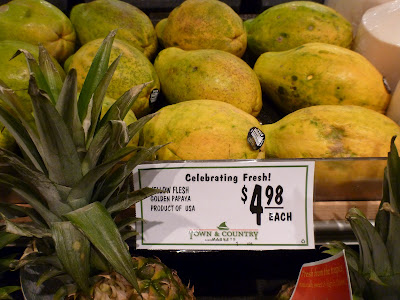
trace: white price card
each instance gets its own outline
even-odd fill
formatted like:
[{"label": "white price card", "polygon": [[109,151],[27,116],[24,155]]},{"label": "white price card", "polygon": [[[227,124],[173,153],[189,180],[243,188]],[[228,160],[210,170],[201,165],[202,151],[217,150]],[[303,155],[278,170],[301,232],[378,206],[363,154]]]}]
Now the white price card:
[{"label": "white price card", "polygon": [[145,220],[137,223],[138,236],[137,241],[137,249],[178,250],[246,250],[289,249],[314,249],[313,200],[314,162],[297,160],[267,161],[238,161],[218,161],[150,163],[140,165],[133,170],[135,190],[146,187],[158,188],[164,191],[147,198],[136,204],[136,216]]}]

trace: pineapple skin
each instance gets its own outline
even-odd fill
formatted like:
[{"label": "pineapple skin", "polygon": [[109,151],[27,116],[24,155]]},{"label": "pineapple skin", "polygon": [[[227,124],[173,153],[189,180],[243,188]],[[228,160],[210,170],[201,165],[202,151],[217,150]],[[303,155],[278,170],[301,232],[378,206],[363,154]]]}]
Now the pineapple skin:
[{"label": "pineapple skin", "polygon": [[[101,300],[139,300],[143,299],[148,300],[195,300],[194,289],[184,285],[175,271],[170,269],[157,258],[149,258],[138,256],[140,257],[132,257],[140,289],[140,292],[143,298],[141,298],[139,294],[123,276],[116,272],[107,273],[99,275],[100,279],[92,286],[90,299]],[[86,296],[80,294],[76,298],[79,300],[88,300]]]}]

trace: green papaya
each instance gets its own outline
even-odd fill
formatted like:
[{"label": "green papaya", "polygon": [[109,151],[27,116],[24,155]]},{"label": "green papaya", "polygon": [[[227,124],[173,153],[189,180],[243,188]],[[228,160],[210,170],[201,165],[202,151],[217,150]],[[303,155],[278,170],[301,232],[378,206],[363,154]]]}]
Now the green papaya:
[{"label": "green papaya", "polygon": [[[159,79],[153,65],[147,57],[140,50],[128,43],[119,39],[115,39],[112,46],[110,60],[110,64],[120,55],[122,55],[107,90],[107,96],[117,100],[124,93],[131,88],[137,85],[148,83],[140,93],[131,110],[134,112],[136,117],[140,117],[150,112],[151,108],[150,103],[150,98],[153,90],[159,91],[160,87]],[[72,68],[76,69],[78,78],[78,89],[81,89],[92,62],[103,39],[97,39],[87,43],[80,48],[72,57],[68,59],[65,65],[67,71]]]},{"label": "green papaya", "polygon": [[[21,105],[28,111],[32,111],[31,99],[27,92],[29,83],[30,73],[24,55],[20,55],[12,59],[13,55],[20,49],[26,50],[32,54],[37,61],[38,59],[39,51],[39,47],[26,42],[14,40],[2,40],[0,43],[0,80],[4,82],[8,87],[15,91],[15,92],[21,101]],[[65,72],[59,63],[53,58],[53,62],[55,65],[57,70],[62,78],[63,80],[65,77]]]},{"label": "green papaya", "polygon": [[151,60],[157,49],[157,39],[154,27],[151,20],[143,11],[129,3],[117,0],[96,0],[86,3],[82,3],[74,6],[71,11],[70,18],[75,28],[79,41],[83,44],[93,40],[106,37],[111,30],[118,29],[117,38],[124,41],[136,47],[140,50]]},{"label": "green papaya", "polygon": [[27,42],[37,46],[40,42],[45,47],[52,56],[60,62],[62,62],[73,53],[75,49],[76,37],[75,29],[69,19],[60,9],[48,2],[43,0],[13,0],[1,6],[0,7],[0,40],[17,40]]},{"label": "green papaya", "polygon": [[170,47],[161,51],[156,58],[154,64],[157,74],[160,80],[162,92],[171,104],[189,100],[202,99],[217,100],[227,102],[254,116],[258,115],[262,107],[262,95],[260,83],[255,73],[250,66],[246,64],[243,60],[232,54],[225,51],[212,49],[189,50],[187,51],[174,47]]},{"label": "green papaya", "polygon": [[353,36],[352,25],[340,14],[333,9],[325,5],[310,1],[291,1],[289,2],[276,5],[269,8],[254,18],[245,21],[245,27],[247,32],[248,42],[248,47],[254,54],[258,55],[270,51],[285,51],[299,46],[306,43],[315,42],[329,43],[348,48],[350,48]]},{"label": "green papaya", "polygon": [[263,92],[277,105],[282,112],[289,113],[308,106],[328,104],[341,105],[358,105],[384,113],[390,100],[390,93],[385,83],[382,75],[366,58],[352,50],[331,44],[321,43],[308,43],[296,48],[285,51],[273,52],[266,52],[258,58],[254,66],[254,70],[260,81]]},{"label": "green papaya", "polygon": [[185,160],[232,159],[247,159],[264,158],[263,146],[258,150],[254,150],[248,143],[247,138],[249,130],[254,127],[261,128],[257,119],[232,105],[221,101],[211,100],[192,100],[166,106],[160,109],[156,114],[144,127],[141,133],[140,142],[146,147],[167,144],[156,153],[155,160]]}]

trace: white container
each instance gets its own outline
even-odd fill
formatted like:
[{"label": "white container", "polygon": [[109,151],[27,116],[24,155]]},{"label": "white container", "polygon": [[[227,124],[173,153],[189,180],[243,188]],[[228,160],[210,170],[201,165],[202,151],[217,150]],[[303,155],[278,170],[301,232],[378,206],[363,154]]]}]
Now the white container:
[{"label": "white container", "polygon": [[353,46],[353,50],[359,53],[368,59],[382,74],[385,78],[391,90],[394,91],[398,81],[400,80],[400,0],[394,0],[371,8],[364,13],[355,38]]},{"label": "white container", "polygon": [[324,4],[334,9],[347,19],[351,23],[353,27],[353,34],[355,37],[356,31],[357,33],[358,26],[365,11],[372,7],[382,4],[392,0],[324,0]]}]

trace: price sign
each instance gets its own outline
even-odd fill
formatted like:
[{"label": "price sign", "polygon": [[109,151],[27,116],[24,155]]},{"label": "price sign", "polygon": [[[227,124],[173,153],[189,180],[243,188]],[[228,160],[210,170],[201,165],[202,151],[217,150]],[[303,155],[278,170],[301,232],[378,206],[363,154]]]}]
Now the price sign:
[{"label": "price sign", "polygon": [[314,162],[297,160],[276,162],[268,161],[217,161],[157,163],[142,164],[134,170],[134,183],[135,189],[150,187],[161,189],[163,193],[156,194],[136,205],[136,215],[146,220],[137,224],[140,234],[137,240],[137,247],[147,249],[192,250],[225,249],[303,249],[314,248],[313,223],[313,188]]}]

